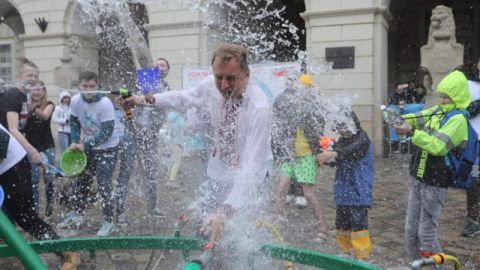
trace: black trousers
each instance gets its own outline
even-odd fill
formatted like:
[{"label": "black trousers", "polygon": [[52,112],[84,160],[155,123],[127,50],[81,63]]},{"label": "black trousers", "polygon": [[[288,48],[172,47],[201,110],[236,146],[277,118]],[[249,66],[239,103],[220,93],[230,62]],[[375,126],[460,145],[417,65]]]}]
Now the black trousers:
[{"label": "black trousers", "polygon": [[31,166],[27,158],[25,156],[20,162],[0,176],[0,183],[4,189],[5,197],[2,209],[7,215],[23,229],[38,240],[59,239],[52,227],[42,220],[34,210],[31,175]]}]

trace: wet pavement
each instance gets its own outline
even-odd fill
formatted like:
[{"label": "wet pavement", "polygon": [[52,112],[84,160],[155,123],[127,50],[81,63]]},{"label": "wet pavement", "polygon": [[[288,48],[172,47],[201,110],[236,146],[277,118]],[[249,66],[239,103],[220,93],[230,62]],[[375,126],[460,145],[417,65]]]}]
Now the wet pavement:
[{"label": "wet pavement", "polygon": [[[389,159],[376,158],[375,175],[374,202],[370,214],[370,233],[373,244],[373,253],[368,262],[386,269],[390,268],[406,266],[403,235],[408,181],[408,155],[400,155]],[[130,183],[129,194],[126,205],[128,226],[117,226],[113,235],[172,235],[175,218],[182,213],[191,213],[190,207],[196,196],[195,189],[205,179],[201,160],[197,154],[184,158],[180,172],[175,182],[161,181],[161,187],[158,192],[158,204],[167,214],[166,218],[160,219],[147,215],[144,197],[135,194],[142,194],[146,186],[140,173],[136,171]],[[286,217],[289,223],[280,228],[285,241],[290,245],[318,250],[323,252],[340,255],[340,251],[335,244],[335,211],[332,192],[334,168],[322,168],[318,177],[317,193],[322,202],[327,227],[330,232],[329,240],[325,243],[314,242],[315,226],[312,208],[299,209],[293,205],[287,205]],[[480,234],[472,238],[464,238],[460,236],[466,212],[465,207],[465,192],[460,190],[450,190],[446,204],[443,209],[440,224],[440,239],[445,253],[458,257],[465,269],[480,269]],[[116,270],[139,269],[180,269],[183,261],[179,251],[147,250],[110,250],[106,251],[97,251],[95,260],[86,252],[80,252],[82,263],[78,269],[95,269]],[[68,237],[94,236],[102,221],[100,206],[97,204],[86,211],[87,222],[79,231],[69,230],[59,232]],[[21,265],[15,258],[0,259],[0,269],[22,269]],[[59,266],[59,261],[54,254],[41,254],[51,270]],[[64,212],[57,202],[55,209],[55,214],[48,222],[55,226],[62,218]],[[285,269],[279,261],[267,269]],[[57,186],[65,185],[69,179],[58,179]],[[270,190],[274,191],[278,182],[275,178],[271,183]],[[314,269],[316,268],[296,265],[296,269]],[[194,230],[187,225],[185,234],[190,234]],[[166,179],[164,173],[159,179]],[[161,165],[162,171],[167,171]],[[274,200],[270,200],[270,206]]]}]

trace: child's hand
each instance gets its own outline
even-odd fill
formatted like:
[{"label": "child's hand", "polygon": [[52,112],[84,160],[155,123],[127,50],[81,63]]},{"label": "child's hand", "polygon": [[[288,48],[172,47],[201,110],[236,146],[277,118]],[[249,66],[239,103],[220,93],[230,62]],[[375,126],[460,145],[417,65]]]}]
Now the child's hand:
[{"label": "child's hand", "polygon": [[323,165],[324,163],[329,161],[332,159],[336,158],[338,155],[339,154],[335,151],[324,151],[316,156],[317,162],[320,164],[318,165]]},{"label": "child's hand", "polygon": [[403,123],[403,124],[395,126],[393,126],[395,133],[399,135],[407,135],[408,133],[412,131],[412,129],[411,125],[406,122]]}]

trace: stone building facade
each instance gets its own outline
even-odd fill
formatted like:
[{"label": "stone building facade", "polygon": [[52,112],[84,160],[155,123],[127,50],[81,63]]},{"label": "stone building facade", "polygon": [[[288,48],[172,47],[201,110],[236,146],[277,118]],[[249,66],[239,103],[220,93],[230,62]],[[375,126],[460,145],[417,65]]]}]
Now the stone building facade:
[{"label": "stone building facade", "polygon": [[[413,0],[304,0],[305,11],[300,14],[305,23],[306,48],[316,57],[325,58],[329,49],[353,48],[353,59],[353,66],[336,69],[331,72],[319,74],[317,82],[327,93],[344,93],[356,95],[354,107],[363,125],[374,141],[376,154],[382,153],[384,133],[379,106],[387,101],[389,90],[396,81],[414,77],[420,63],[419,48],[426,43],[429,14],[434,6],[448,1],[424,1],[419,5]],[[69,89],[74,83],[79,71],[83,69],[99,70],[99,64],[102,54],[91,36],[96,30],[94,24],[85,19],[77,1],[69,0],[0,0],[0,77],[14,79],[18,63],[14,60],[23,56],[35,62],[41,70],[40,78],[48,84]],[[204,27],[209,15],[187,7],[177,0],[161,0],[159,5],[148,1],[143,12],[148,19],[142,22],[144,31],[147,35],[150,52],[153,57],[167,57],[172,65],[169,81],[173,89],[181,87],[181,68],[186,65],[209,65],[211,50],[219,41],[213,28]],[[472,21],[468,22],[478,32],[479,5],[475,0],[451,2],[454,10],[460,9],[468,13]],[[467,57],[479,57],[479,36],[464,38],[470,42],[472,52]],[[42,18],[48,23],[44,33],[34,20]],[[60,88],[52,87],[50,95],[55,96]],[[413,38],[411,43],[402,40],[402,36]],[[402,25],[408,28],[402,30]],[[456,39],[462,43],[462,38]]]}]

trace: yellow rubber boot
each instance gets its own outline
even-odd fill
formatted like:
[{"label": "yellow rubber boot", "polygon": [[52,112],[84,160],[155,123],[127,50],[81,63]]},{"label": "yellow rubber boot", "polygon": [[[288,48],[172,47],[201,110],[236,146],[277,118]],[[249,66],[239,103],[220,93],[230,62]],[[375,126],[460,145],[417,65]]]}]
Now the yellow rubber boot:
[{"label": "yellow rubber boot", "polygon": [[364,259],[369,257],[371,253],[371,243],[368,230],[362,230],[360,231],[352,232],[351,237],[351,241],[355,256],[359,259]]},{"label": "yellow rubber boot", "polygon": [[345,253],[349,253],[352,248],[351,241],[351,236],[352,232],[351,231],[337,230],[336,233],[336,241],[341,250]]}]

